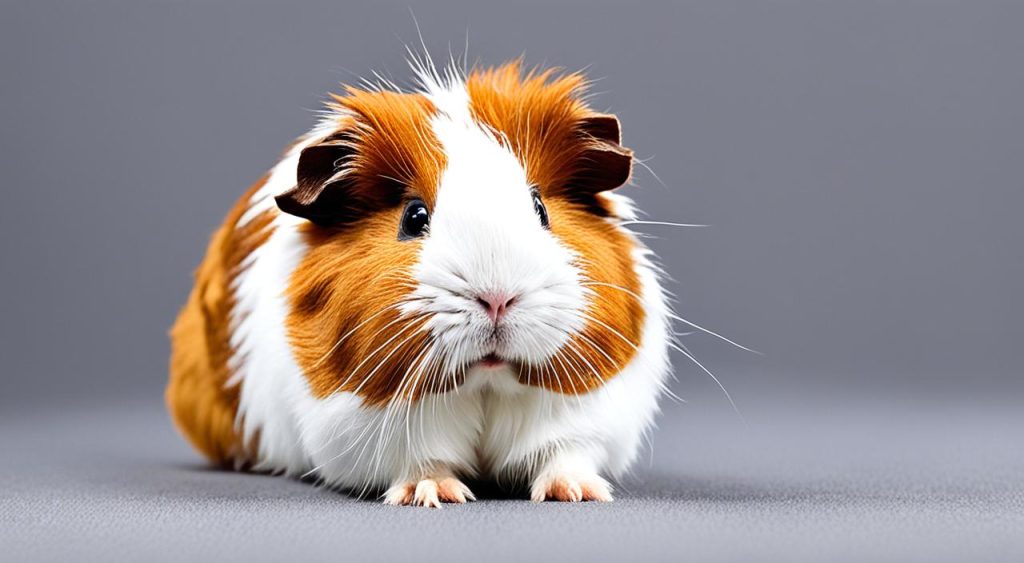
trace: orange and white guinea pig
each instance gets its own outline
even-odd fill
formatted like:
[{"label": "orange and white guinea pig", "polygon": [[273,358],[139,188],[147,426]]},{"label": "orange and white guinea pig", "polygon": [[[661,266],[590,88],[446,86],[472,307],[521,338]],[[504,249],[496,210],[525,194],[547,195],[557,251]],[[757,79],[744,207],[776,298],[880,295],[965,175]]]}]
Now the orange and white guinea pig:
[{"label": "orange and white guinea pig", "polygon": [[582,75],[522,69],[519,63],[462,73],[413,63],[419,86],[412,92],[392,86],[353,88],[331,97],[319,123],[290,147],[281,161],[243,196],[214,235],[195,277],[195,286],[174,326],[167,403],[179,430],[213,463],[315,479],[326,485],[360,494],[379,494],[386,504],[432,506],[474,499],[463,479],[514,484],[536,501],[611,501],[610,481],[630,467],[654,418],[670,367],[668,309],[652,254],[625,225],[636,218],[630,200],[612,191],[629,180],[634,154],[622,145],[617,117],[589,109]]}]

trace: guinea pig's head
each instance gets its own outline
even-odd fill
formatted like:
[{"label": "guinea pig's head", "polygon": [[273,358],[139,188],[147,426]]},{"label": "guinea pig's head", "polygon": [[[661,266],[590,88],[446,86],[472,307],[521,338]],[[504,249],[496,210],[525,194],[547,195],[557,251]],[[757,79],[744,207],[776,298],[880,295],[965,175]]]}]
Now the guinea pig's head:
[{"label": "guinea pig's head", "polygon": [[350,390],[374,405],[448,391],[468,377],[501,377],[566,394],[589,392],[619,372],[636,352],[644,315],[636,269],[636,241],[618,225],[617,204],[607,193],[629,180],[633,153],[621,145],[618,119],[589,109],[581,97],[586,82],[578,74],[558,75],[550,71],[523,74],[516,63],[474,72],[467,77],[423,75],[423,91],[411,93],[352,89],[334,97],[319,135],[301,151],[295,188],[277,197],[280,210],[309,220],[301,226],[308,248],[290,281],[288,327],[291,346],[317,397]]}]

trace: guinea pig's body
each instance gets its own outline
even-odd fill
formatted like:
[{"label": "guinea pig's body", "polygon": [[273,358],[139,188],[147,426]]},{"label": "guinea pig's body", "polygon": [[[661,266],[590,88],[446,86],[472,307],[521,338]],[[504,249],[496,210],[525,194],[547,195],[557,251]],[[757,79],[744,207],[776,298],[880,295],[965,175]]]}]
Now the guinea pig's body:
[{"label": "guinea pig's body", "polygon": [[579,75],[521,74],[517,63],[460,76],[419,70],[423,90],[411,93],[350,89],[330,103],[320,124],[289,149],[281,162],[240,200],[213,238],[191,294],[172,331],[171,377],[166,398],[174,420],[193,445],[214,462],[293,475],[312,475],[325,484],[362,493],[383,491],[385,503],[432,506],[474,498],[460,479],[475,478],[528,486],[533,500],[612,500],[607,478],[622,473],[636,457],[645,432],[650,428],[669,368],[667,310],[656,268],[648,261],[649,251],[621,223],[634,218],[629,200],[610,191],[628,180],[633,153],[621,146],[617,119],[591,111],[580,99],[584,83]]}]

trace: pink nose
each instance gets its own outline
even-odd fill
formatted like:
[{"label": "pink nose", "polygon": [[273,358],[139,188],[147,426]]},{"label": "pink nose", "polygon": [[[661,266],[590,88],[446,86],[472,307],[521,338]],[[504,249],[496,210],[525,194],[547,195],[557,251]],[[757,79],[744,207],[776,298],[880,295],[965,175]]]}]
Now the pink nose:
[{"label": "pink nose", "polygon": [[483,307],[491,321],[496,323],[505,316],[508,308],[513,304],[515,297],[502,293],[486,293],[477,297],[477,302]]}]

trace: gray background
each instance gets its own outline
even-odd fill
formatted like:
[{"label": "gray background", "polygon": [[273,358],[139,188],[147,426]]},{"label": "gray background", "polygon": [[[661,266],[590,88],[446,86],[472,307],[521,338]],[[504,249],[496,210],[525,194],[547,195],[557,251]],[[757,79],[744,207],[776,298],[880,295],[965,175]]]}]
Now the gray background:
[{"label": "gray background", "polygon": [[985,1],[738,2],[706,0],[663,5],[596,2],[411,2],[429,49],[438,58],[462,52],[468,29],[469,58],[490,65],[525,53],[526,61],[586,70],[596,81],[596,107],[619,114],[627,142],[661,179],[640,168],[629,193],[654,220],[707,223],[709,229],[642,227],[672,276],[680,314],[765,353],[754,356],[698,334],[684,340],[732,393],[748,424],[743,424],[712,380],[678,357],[674,391],[688,403],[667,402],[653,449],[612,506],[537,507],[509,498],[429,514],[387,509],[286,480],[209,471],[173,433],[160,405],[168,352],[166,331],[183,302],[210,233],[242,191],[276,160],[284,145],[310,126],[324,93],[377,69],[405,81],[404,45],[419,43],[407,2],[300,2],[5,2],[0,12],[2,202],[0,206],[0,448],[0,544],[12,545],[15,560],[100,556],[342,557],[448,559],[484,554],[493,559],[533,556],[591,559],[595,556],[719,559],[1019,559],[1024,556],[1023,361],[1024,226],[1024,3]]}]

